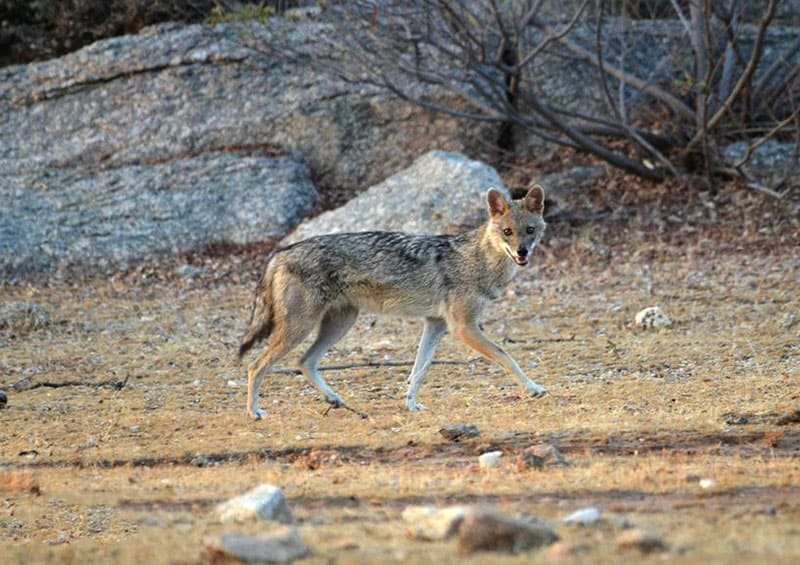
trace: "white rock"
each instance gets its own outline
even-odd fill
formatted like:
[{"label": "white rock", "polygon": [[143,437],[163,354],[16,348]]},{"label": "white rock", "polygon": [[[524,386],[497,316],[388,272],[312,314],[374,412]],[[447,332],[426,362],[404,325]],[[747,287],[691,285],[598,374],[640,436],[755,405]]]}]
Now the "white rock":
[{"label": "white rock", "polygon": [[270,484],[265,483],[246,493],[221,504],[217,508],[220,521],[224,523],[233,522],[243,522],[251,520],[270,520],[292,525],[294,518],[292,513],[280,488]]},{"label": "white rock", "polygon": [[434,506],[407,506],[402,513],[402,518],[407,524],[406,534],[412,539],[434,541],[448,539],[457,533],[459,527],[470,507],[458,505],[442,508],[438,508]]},{"label": "white rock", "polygon": [[212,556],[211,562],[218,562],[214,557],[221,555],[231,557],[247,563],[282,563],[291,561],[307,554],[308,550],[304,544],[298,532],[294,527],[285,526],[270,533],[256,536],[250,536],[236,533],[208,536],[204,539],[204,544]]},{"label": "white rock", "polygon": [[482,468],[492,468],[500,466],[500,459],[502,455],[502,451],[493,451],[487,452],[479,456],[479,466]]},{"label": "white rock", "polygon": [[599,509],[595,507],[588,507],[575,511],[563,519],[563,524],[578,524],[584,526],[588,526],[594,524],[600,519],[601,513]]},{"label": "white rock", "polygon": [[716,483],[715,482],[714,480],[706,478],[702,478],[698,483],[700,487],[704,489],[708,489],[714,487]]},{"label": "white rock", "polygon": [[657,305],[643,309],[635,315],[635,321],[636,325],[645,328],[659,328],[669,326],[672,322]]}]

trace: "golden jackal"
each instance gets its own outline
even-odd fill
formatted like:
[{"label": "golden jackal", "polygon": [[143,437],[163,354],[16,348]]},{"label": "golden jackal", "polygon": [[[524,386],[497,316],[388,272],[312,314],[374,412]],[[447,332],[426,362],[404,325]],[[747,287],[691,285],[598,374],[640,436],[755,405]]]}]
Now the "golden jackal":
[{"label": "golden jackal", "polygon": [[417,402],[418,392],[432,359],[436,347],[447,328],[457,338],[513,375],[535,396],[542,396],[547,390],[528,378],[512,358],[483,334],[479,326],[480,315],[489,302],[498,296],[516,273],[526,265],[545,228],[543,218],[544,190],[535,184],[521,201],[511,201],[498,188],[487,191],[488,221],[478,229],[457,235],[413,235],[389,232],[344,233],[312,237],[279,250],[270,259],[257,290],[249,329],[241,341],[240,358],[259,339],[270,338],[266,352],[249,365],[247,409],[250,416],[260,420],[266,413],[258,408],[258,390],[270,366],[303,341],[318,326],[317,338],[300,360],[300,368],[333,406],[344,406],[343,402],[317,371],[318,360],[352,327],[360,311],[424,318],[424,326],[415,361],[408,378],[407,409],[414,411],[425,408]]}]

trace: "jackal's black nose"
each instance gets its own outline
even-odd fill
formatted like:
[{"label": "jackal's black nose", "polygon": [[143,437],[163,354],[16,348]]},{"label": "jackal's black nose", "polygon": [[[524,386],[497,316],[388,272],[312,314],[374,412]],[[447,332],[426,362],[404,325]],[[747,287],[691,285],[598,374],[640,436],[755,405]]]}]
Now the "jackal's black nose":
[{"label": "jackal's black nose", "polygon": [[527,256],[528,252],[528,250],[526,247],[522,246],[517,250],[518,256],[523,257]]}]

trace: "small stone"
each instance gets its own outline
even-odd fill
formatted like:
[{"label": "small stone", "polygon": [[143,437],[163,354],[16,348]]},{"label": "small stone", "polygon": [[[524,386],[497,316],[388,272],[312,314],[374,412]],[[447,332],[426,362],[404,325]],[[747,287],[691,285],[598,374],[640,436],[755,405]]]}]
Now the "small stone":
[{"label": "small stone", "polygon": [[715,486],[715,481],[711,479],[705,478],[703,478],[698,481],[699,486],[703,489],[709,489]]},{"label": "small stone", "polygon": [[57,545],[61,545],[69,542],[69,536],[65,531],[61,531],[55,539],[48,542],[49,545],[53,546]]},{"label": "small stone", "polygon": [[795,326],[798,322],[798,316],[796,312],[787,312],[783,317],[782,326],[783,324],[784,329],[788,330]]},{"label": "small stone", "polygon": [[306,555],[308,551],[295,527],[285,526],[269,533],[256,536],[251,536],[235,533],[207,536],[204,540],[204,544],[209,554],[210,562],[220,562],[225,558],[233,558],[250,563],[285,563]]},{"label": "small stone", "polygon": [[132,425],[134,426],[130,426],[129,431],[132,433],[137,434],[141,431],[141,427],[138,425]]},{"label": "small stone", "polygon": [[473,425],[461,424],[446,426],[439,429],[439,434],[449,441],[457,442],[463,439],[477,437],[479,436],[479,431],[477,427]]},{"label": "small stone", "polygon": [[526,449],[519,453],[517,457],[516,466],[518,471],[521,472],[531,469],[539,470],[544,469],[545,459],[535,452],[531,452]]},{"label": "small stone", "polygon": [[218,505],[217,510],[220,521],[224,523],[233,522],[243,522],[251,520],[267,520],[290,524],[294,523],[293,515],[280,488],[276,486],[265,483],[240,496]]},{"label": "small stone", "polygon": [[504,515],[492,509],[486,508],[477,508],[467,513],[460,527],[458,545],[460,553],[466,555],[479,551],[499,551],[515,553],[551,544],[559,539],[553,530],[546,526],[539,524],[535,524]]},{"label": "small stone", "polygon": [[555,464],[560,465],[567,465],[566,460],[556,447],[550,444],[538,444],[527,448],[520,452],[517,457],[517,470],[521,472],[526,470],[533,469],[541,470],[549,460]]},{"label": "small stone", "polygon": [[408,506],[403,511],[401,515],[407,526],[406,532],[409,538],[419,540],[436,541],[448,539],[456,534],[463,520],[470,508],[469,506],[455,506],[440,508],[433,506]]},{"label": "small stone", "polygon": [[668,548],[661,538],[653,534],[648,533],[640,529],[635,528],[626,530],[619,534],[615,541],[616,547],[621,550],[636,549],[643,553],[649,553],[657,551],[663,551]]},{"label": "small stone", "polygon": [[492,451],[481,454],[478,459],[480,468],[495,468],[501,466],[500,459],[502,455],[502,451]]},{"label": "small stone", "polygon": [[657,305],[643,309],[635,315],[635,322],[637,326],[647,329],[656,329],[668,326],[672,324],[672,322]]},{"label": "small stone", "polygon": [[588,507],[575,511],[562,520],[563,524],[589,526],[595,524],[601,518],[601,513],[599,509],[595,507]]},{"label": "small stone", "polygon": [[0,409],[5,408],[7,405],[8,399],[7,395],[5,391],[0,391]]}]

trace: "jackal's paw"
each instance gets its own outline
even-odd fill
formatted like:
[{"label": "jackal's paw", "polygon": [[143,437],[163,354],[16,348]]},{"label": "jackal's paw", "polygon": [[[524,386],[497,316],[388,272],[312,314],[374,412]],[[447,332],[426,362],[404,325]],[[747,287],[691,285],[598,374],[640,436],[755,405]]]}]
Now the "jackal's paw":
[{"label": "jackal's paw", "polygon": [[345,406],[344,402],[340,397],[336,396],[332,396],[330,397],[326,396],[326,402],[330,404],[333,408],[339,408]]},{"label": "jackal's paw", "polygon": [[417,402],[407,402],[407,407],[409,411],[414,412],[418,412],[423,411],[428,409],[422,404]]},{"label": "jackal's paw", "polygon": [[547,389],[534,383],[533,383],[527,387],[530,393],[533,397],[538,398],[543,396],[547,393]]},{"label": "jackal's paw", "polygon": [[263,410],[256,408],[257,409],[249,410],[248,412],[249,416],[255,421],[261,420],[267,416],[267,411]]}]

